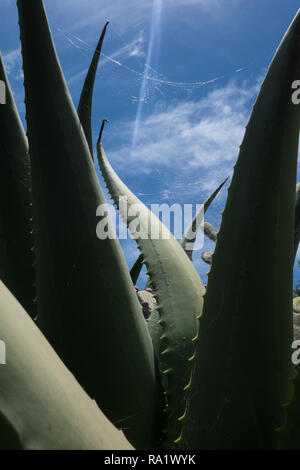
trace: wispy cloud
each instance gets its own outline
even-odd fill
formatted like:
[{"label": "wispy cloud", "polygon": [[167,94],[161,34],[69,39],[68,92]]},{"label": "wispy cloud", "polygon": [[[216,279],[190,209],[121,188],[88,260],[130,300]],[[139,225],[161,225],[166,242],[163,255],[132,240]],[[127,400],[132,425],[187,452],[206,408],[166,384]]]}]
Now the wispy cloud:
[{"label": "wispy cloud", "polygon": [[142,30],[134,41],[131,42],[129,50],[129,57],[144,57],[145,55],[143,48],[145,41],[144,35],[144,31]]},{"label": "wispy cloud", "polygon": [[113,59],[119,58],[120,59],[127,59],[130,57],[144,57],[145,53],[144,54],[143,46],[145,42],[143,30],[141,30],[137,36],[120,48],[115,51],[108,56],[104,56],[101,62],[102,66],[109,62]]}]

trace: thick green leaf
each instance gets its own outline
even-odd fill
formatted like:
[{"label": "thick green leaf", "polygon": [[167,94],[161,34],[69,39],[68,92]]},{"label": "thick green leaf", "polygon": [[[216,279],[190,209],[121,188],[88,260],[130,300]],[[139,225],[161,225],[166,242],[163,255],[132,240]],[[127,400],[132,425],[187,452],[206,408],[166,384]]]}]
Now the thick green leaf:
[{"label": "thick green leaf", "polygon": [[1,177],[0,192],[0,278],[30,314],[34,316],[35,308],[33,300],[35,296],[35,289],[33,285],[35,280],[35,274],[33,265],[33,253],[31,249],[33,245],[32,226],[31,191],[30,161],[29,161],[27,140],[14,100],[2,59],[0,54],[0,80],[4,81],[6,86],[6,104],[0,104],[0,173]]},{"label": "thick green leaf", "polygon": [[[124,430],[129,440],[138,448],[148,448],[155,445],[159,430],[160,402],[156,382],[153,347],[120,245],[106,209],[97,218],[96,211],[106,203],[98,180],[83,131],[66,85],[55,50],[42,0],[18,1],[25,86],[28,133],[32,170],[34,223],[36,246],[38,324],[59,355],[91,397],[95,399],[103,411],[111,421]],[[103,220],[107,223],[112,238],[98,239],[96,229]]]},{"label": "thick green leaf", "polygon": [[[202,221],[204,216],[210,205],[221,189],[228,179],[228,176],[219,186],[209,197],[194,217],[184,233],[182,238],[180,244],[187,254],[192,261],[193,250],[196,239],[197,233]],[[137,281],[143,265],[143,257],[144,256],[140,255],[132,267],[130,272],[134,285]],[[214,236],[214,242],[216,239],[216,235],[212,226],[204,221],[204,232],[211,240]]]},{"label": "thick green leaf", "polygon": [[[163,360],[159,365],[168,364],[162,371],[163,375],[167,378],[167,388],[165,392],[168,403],[167,447],[171,447],[181,425],[179,419],[184,411],[185,403],[185,396],[184,389],[188,383],[191,368],[189,360],[194,352],[194,345],[192,339],[197,335],[198,329],[197,317],[202,313],[202,297],[204,293],[204,287],[195,268],[176,240],[154,214],[130,191],[113,170],[105,154],[99,139],[97,147],[99,164],[108,189],[124,220],[134,235],[147,267],[157,306],[160,317],[159,321],[163,329],[161,337],[161,353]],[[138,238],[138,231],[144,231],[145,237]],[[119,197],[124,197],[120,204]]]},{"label": "thick green leaf", "polygon": [[196,348],[195,364],[180,444],[181,448],[202,449],[269,449],[276,445],[276,429],[280,428],[285,419],[284,404],[290,400],[291,388],[292,294],[293,238],[296,172],[298,147],[300,108],[292,103],[292,83],[300,74],[300,10],[275,55],[262,86],[245,133],[229,191],[207,287]]},{"label": "thick green leaf", "polygon": [[[114,427],[104,415],[93,400],[88,396],[62,362],[31,319],[0,280],[0,339],[6,346],[6,364],[0,366],[0,449],[75,450],[111,449],[128,450],[133,449],[121,432]],[[101,384],[105,387],[106,383]]]},{"label": "thick green leaf", "polygon": [[133,265],[130,271],[130,275],[133,283],[135,285],[139,277],[141,270],[143,266],[143,257],[144,256],[140,255],[139,256]]},{"label": "thick green leaf", "polygon": [[81,94],[77,112],[81,123],[83,127],[86,138],[90,149],[91,156],[93,157],[92,125],[91,124],[92,104],[93,92],[94,84],[99,61],[101,53],[102,46],[106,31],[109,22],[106,22],[97,45],[88,71],[85,80]]}]

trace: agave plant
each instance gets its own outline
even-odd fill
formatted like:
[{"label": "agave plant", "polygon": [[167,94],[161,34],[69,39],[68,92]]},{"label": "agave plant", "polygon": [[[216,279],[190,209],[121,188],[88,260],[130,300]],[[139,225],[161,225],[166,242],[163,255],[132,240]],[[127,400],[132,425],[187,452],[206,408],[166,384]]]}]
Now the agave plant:
[{"label": "agave plant", "polygon": [[[27,130],[25,135],[1,61],[0,78],[6,82],[8,104],[0,106],[0,164],[6,176],[1,186],[0,211],[0,339],[7,344],[7,364],[0,367],[0,447],[6,449],[256,449],[299,448],[300,390],[296,371],[291,363],[291,347],[293,332],[292,275],[295,247],[299,240],[299,217],[295,195],[300,109],[291,100],[291,85],[300,75],[300,11],[296,16],[276,52],[254,106],[239,153],[218,234],[210,224],[202,225],[204,231],[216,244],[206,289],[192,262],[192,245],[203,214],[197,214],[180,243],[171,234],[160,239],[135,237],[141,255],[129,273],[117,236],[100,240],[96,237],[97,209],[105,200],[94,165],[91,120],[93,87],[107,24],[102,33],[83,87],[78,110],[74,108],[56,53],[42,0],[17,0],[23,61]],[[169,231],[126,186],[111,166],[101,142],[102,127],[96,147],[99,165],[110,195],[130,228],[132,219],[130,208],[138,203],[140,228],[148,229],[150,221],[160,235]],[[135,286],[142,264],[146,265],[149,282],[143,291],[138,291]],[[107,212],[99,217],[114,234],[114,228]],[[205,211],[225,181],[204,204]],[[125,210],[119,199],[126,196],[128,203]]]}]

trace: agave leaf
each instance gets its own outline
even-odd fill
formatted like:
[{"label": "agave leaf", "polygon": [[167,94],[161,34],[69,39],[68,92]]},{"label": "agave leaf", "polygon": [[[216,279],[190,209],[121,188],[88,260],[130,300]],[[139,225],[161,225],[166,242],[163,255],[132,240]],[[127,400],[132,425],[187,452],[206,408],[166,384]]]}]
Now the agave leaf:
[{"label": "agave leaf", "polygon": [[295,210],[295,218],[294,239],[294,260],[296,257],[300,239],[300,184],[299,182],[296,186]]},{"label": "agave leaf", "polygon": [[[152,310],[150,315],[147,321],[148,328],[152,339],[154,351],[158,366],[162,370],[167,370],[169,365],[168,360],[164,355],[161,355],[161,336],[163,336],[164,332],[163,328],[160,322],[161,317],[158,310]],[[163,408],[165,418],[164,423],[164,427],[162,435],[162,442],[164,447],[173,447],[173,443],[169,443],[168,435],[166,436],[165,434],[167,427],[169,410],[168,412],[168,398],[169,397],[165,396],[164,410]],[[162,375],[162,390],[168,390],[168,379],[166,375]]]},{"label": "agave leaf", "polygon": [[[136,240],[147,267],[157,306],[160,317],[159,321],[163,329],[163,333],[161,337],[161,354],[167,366],[162,372],[167,378],[168,384],[165,391],[168,402],[167,446],[171,446],[181,424],[178,420],[183,413],[185,401],[184,389],[187,385],[190,373],[190,363],[188,359],[193,355],[194,347],[192,340],[196,335],[198,330],[198,322],[196,318],[201,314],[204,289],[203,285],[196,270],[176,240],[154,214],[127,188],[114,171],[109,163],[99,138],[97,148],[99,163],[105,182],[112,197],[129,229],[137,236],[137,231],[133,228],[136,222],[141,230],[145,232],[146,238],[141,237]],[[119,197],[124,197],[120,204]],[[157,236],[152,237],[155,232]]]},{"label": "agave leaf", "polygon": [[93,56],[92,61],[88,70],[83,87],[81,94],[77,111],[81,123],[83,127],[84,131],[90,150],[91,155],[93,159],[93,152],[92,129],[91,122],[92,106],[92,102],[94,83],[100,57],[102,46],[106,31],[109,22],[106,22],[102,32]]},{"label": "agave leaf", "polygon": [[[192,261],[193,247],[196,239],[197,233],[202,221],[204,216],[210,205],[221,189],[228,179],[228,176],[209,197],[204,204],[199,210],[190,223],[182,237],[180,244],[187,254]],[[143,257],[144,256],[140,255],[132,267],[130,273],[134,284],[136,283],[142,268],[143,262]],[[211,225],[204,221],[204,232],[207,236],[215,241],[217,236],[215,229]]]},{"label": "agave leaf", "polygon": [[6,365],[0,365],[0,428],[1,434],[0,449],[77,450],[108,449],[131,450],[131,446],[120,431],[115,428],[81,387],[62,362],[31,319],[0,280],[0,336],[6,347]]},{"label": "agave leaf", "polygon": [[[283,404],[289,401],[292,392],[290,350],[292,339],[292,286],[293,238],[296,171],[299,133],[299,107],[292,104],[292,83],[300,74],[300,15],[299,11],[275,55],[262,86],[248,123],[229,191],[207,287],[196,348],[195,364],[191,380],[190,395],[183,425],[183,432],[180,444],[181,448],[204,449],[265,449],[274,448],[276,440],[276,431],[286,419]],[[266,231],[261,231],[261,226],[266,227]]]},{"label": "agave leaf", "polygon": [[[32,170],[34,223],[36,246],[38,325],[62,359],[91,397],[95,399],[109,419],[125,430],[128,439],[138,448],[147,448],[155,445],[159,429],[160,403],[157,388],[153,349],[151,341],[120,245],[106,209],[98,219],[95,211],[105,206],[105,199],[99,183],[86,140],[63,76],[55,50],[42,0],[18,1],[25,85],[28,133]],[[101,240],[96,235],[96,227],[104,220],[111,236]],[[113,286],[119,291],[115,296]]]},{"label": "agave leaf", "polygon": [[[151,313],[148,319],[148,327],[153,343],[154,350],[156,354],[157,359],[161,361],[160,355],[161,349],[161,343],[160,338],[163,333],[163,328],[159,321],[160,317],[159,313],[156,309],[151,311]],[[166,365],[165,369],[167,367],[167,363]]]},{"label": "agave leaf", "polygon": [[33,286],[35,279],[35,275],[33,267],[33,253],[31,249],[33,245],[32,226],[31,218],[32,212],[30,204],[32,199],[30,191],[31,187],[30,164],[28,153],[28,144],[14,100],[2,58],[0,53],[0,79],[6,84],[6,104],[0,105],[0,173],[2,177],[0,188],[0,277],[5,284],[9,288],[24,307],[33,316],[35,312],[35,306],[33,302],[35,295],[35,290]]},{"label": "agave leaf", "polygon": [[143,264],[143,255],[142,257],[141,253],[133,265],[130,271],[130,275],[133,283],[134,285],[136,284],[140,274]]},{"label": "agave leaf", "polygon": [[209,197],[205,202],[203,206],[199,210],[196,214],[187,228],[180,242],[180,244],[186,252],[190,259],[192,260],[193,251],[193,247],[197,236],[197,232],[205,214],[214,199],[227,181],[229,177],[227,177],[215,190]]},{"label": "agave leaf", "polygon": [[[168,367],[168,362],[163,354],[161,356],[161,337],[164,333],[163,327],[160,321],[161,319],[160,315],[157,308],[157,303],[155,298],[152,292],[149,291],[153,290],[149,288],[146,290],[140,290],[136,293],[141,303],[145,301],[148,305],[145,309],[147,313],[147,324],[148,328],[152,341],[154,351],[157,362],[160,366],[160,370],[166,370]],[[162,374],[162,384],[164,389],[168,389],[168,383],[167,378]]]}]

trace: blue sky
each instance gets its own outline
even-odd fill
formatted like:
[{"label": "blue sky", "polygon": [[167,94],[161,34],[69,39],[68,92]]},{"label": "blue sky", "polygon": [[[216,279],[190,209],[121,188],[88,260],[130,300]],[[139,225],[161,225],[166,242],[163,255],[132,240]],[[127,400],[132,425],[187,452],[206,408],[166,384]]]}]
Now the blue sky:
[{"label": "blue sky", "polygon": [[[129,187],[147,204],[202,203],[216,186],[231,173],[251,110],[265,72],[284,33],[299,8],[299,0],[256,0],[44,0],[59,58],[75,104],[77,106],[83,81],[99,36],[106,21],[110,21],[106,36],[94,93],[93,124],[94,142],[103,116],[111,121],[104,131],[103,142],[107,154],[116,171]],[[24,96],[16,2],[12,0],[0,0],[1,29],[0,34],[0,46],[19,111],[24,122]],[[228,191],[222,190],[207,214],[206,220],[218,227]],[[213,243],[206,240],[203,250],[195,252],[195,265],[205,283],[208,266],[201,259],[201,251],[213,249]],[[129,267],[135,260],[138,254],[134,240],[122,241]],[[300,277],[299,271],[295,268],[295,281]]]}]

